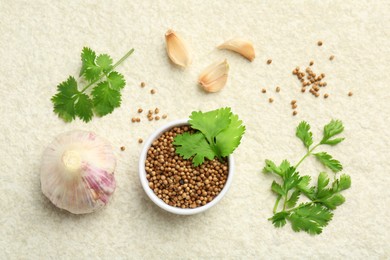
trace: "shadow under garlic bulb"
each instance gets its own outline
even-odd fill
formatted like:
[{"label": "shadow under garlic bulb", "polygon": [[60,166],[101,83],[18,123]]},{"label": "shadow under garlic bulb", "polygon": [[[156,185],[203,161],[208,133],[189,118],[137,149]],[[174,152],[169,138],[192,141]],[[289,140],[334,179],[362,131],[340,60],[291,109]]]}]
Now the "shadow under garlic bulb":
[{"label": "shadow under garlic bulb", "polygon": [[54,205],[75,214],[79,214],[90,213],[104,207],[108,202],[116,187],[114,172],[116,165],[116,159],[114,155],[112,147],[109,142],[92,132],[86,131],[75,130],[58,135],[55,139],[45,150],[43,154],[41,169],[41,187],[42,191]]}]

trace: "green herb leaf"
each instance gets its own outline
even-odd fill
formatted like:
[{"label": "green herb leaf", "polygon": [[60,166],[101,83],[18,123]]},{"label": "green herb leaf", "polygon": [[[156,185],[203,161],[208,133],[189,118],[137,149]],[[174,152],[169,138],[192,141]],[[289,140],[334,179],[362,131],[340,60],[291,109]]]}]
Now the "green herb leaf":
[{"label": "green herb leaf", "polygon": [[308,204],[301,204],[299,207],[292,211],[291,215],[287,217],[291,222],[294,231],[298,232],[302,230],[307,232],[310,234],[321,234],[323,227],[325,227],[333,217],[333,213],[332,213],[327,209],[318,204],[306,203]]},{"label": "green herb leaf", "polygon": [[280,195],[283,196],[285,195],[285,191],[284,190],[281,186],[281,185],[277,183],[274,180],[271,186],[272,191],[276,192],[275,193]]},{"label": "green herb leaf", "polygon": [[195,111],[191,114],[189,122],[192,128],[198,130],[204,134],[209,143],[213,143],[214,141],[213,139],[222,131],[228,127],[231,121],[230,119],[231,113],[231,108],[222,108],[204,113],[200,111]]},{"label": "green herb leaf", "polygon": [[331,122],[324,127],[323,138],[320,143],[323,144],[328,144],[333,145],[338,143],[342,141],[344,139],[342,138],[341,137],[342,140],[328,140],[331,138],[336,135],[340,134],[344,129],[344,127],[341,121],[339,120],[331,120]]},{"label": "green herb leaf", "polygon": [[282,172],[279,167],[277,167],[273,161],[266,159],[265,161],[266,165],[263,169],[263,172],[266,173],[275,173],[279,175],[280,176],[282,176]]},{"label": "green herb leaf", "polygon": [[296,207],[294,206],[296,205],[300,195],[300,191],[298,189],[294,191],[291,195],[289,199],[288,199],[286,204],[288,208]]},{"label": "green herb leaf", "polygon": [[107,81],[109,82],[111,89],[113,89],[119,91],[124,88],[124,87],[126,83],[123,75],[115,71],[112,71],[107,77]]},{"label": "green herb leaf", "polygon": [[285,173],[284,178],[283,188],[286,193],[293,188],[294,188],[300,183],[301,179],[299,175],[296,171],[294,167],[290,167]]},{"label": "green herb leaf", "polygon": [[290,167],[291,166],[289,161],[285,160],[283,160],[279,167],[280,172],[283,174],[284,177],[284,174]]},{"label": "green herb leaf", "polygon": [[[93,110],[98,116],[103,116],[112,112],[115,108],[120,106],[121,102],[121,95],[120,91],[125,87],[125,81],[123,75],[117,72],[111,70],[122,62],[134,52],[133,48],[114,65],[110,56],[106,54],[102,54],[97,56],[95,52],[88,47],[84,47],[81,53],[82,66],[80,72],[80,77],[84,77],[89,83],[78,91],[77,82],[74,77],[70,77],[64,82],[57,87],[58,93],[51,98],[54,105],[54,112],[66,122],[72,121],[76,116],[86,122],[90,121],[93,116]],[[89,87],[93,87],[90,95],[85,92]]]},{"label": "green herb leaf", "polygon": [[245,131],[245,126],[242,125],[242,121],[238,119],[238,116],[230,113],[230,123],[226,128],[219,132],[219,134],[215,137],[216,141],[215,142],[217,151],[217,155],[220,156],[225,157],[233,153],[233,152],[239,145],[241,141],[243,135]]},{"label": "green herb leaf", "polygon": [[291,213],[283,212],[284,211],[276,213],[271,219],[270,217],[270,219],[275,227],[280,228],[278,227],[283,227],[286,223],[286,217]]},{"label": "green herb leaf", "polygon": [[321,152],[319,153],[315,153],[314,156],[324,165],[330,169],[335,173],[341,171],[343,168],[340,162],[332,157],[332,156],[325,152]]},{"label": "green herb leaf", "polygon": [[344,174],[342,175],[341,175],[339,180],[337,179],[333,182],[332,187],[333,191],[335,192],[339,192],[347,189],[351,187],[351,180],[350,176]]},{"label": "green herb leaf", "polygon": [[[242,121],[238,119],[238,116],[233,114],[230,108],[222,108],[204,113],[200,111],[198,112],[192,112],[189,122],[192,128],[200,131],[205,140],[200,147],[192,146],[188,143],[175,142],[179,145],[192,147],[190,148],[193,149],[192,154],[198,154],[202,155],[205,151],[195,151],[204,147],[206,144],[209,146],[208,151],[212,151],[213,157],[221,158],[230,155],[240,143],[242,136],[245,132],[245,128],[242,124]],[[196,160],[194,158],[193,162],[197,161],[203,163],[203,160]],[[180,154],[177,150],[176,152]]]},{"label": "green herb leaf", "polygon": [[112,68],[112,64],[113,62],[110,56],[106,54],[100,54],[96,59],[96,63],[105,73],[111,70]]},{"label": "green herb leaf", "polygon": [[67,80],[61,83],[57,87],[58,93],[54,96],[53,96],[51,100],[54,105],[54,112],[62,119],[67,122],[71,121],[76,117],[75,109],[75,105],[76,97],[78,94],[77,83],[74,77],[70,76]]},{"label": "green herb leaf", "polygon": [[310,126],[307,122],[303,121],[298,125],[298,126],[296,130],[296,136],[300,139],[301,139],[304,144],[306,148],[308,148],[313,144],[312,133],[311,131],[310,133]]},{"label": "green herb leaf", "polygon": [[112,89],[107,81],[103,81],[105,82],[100,82],[93,90],[92,92],[94,108],[97,115],[102,116],[109,114],[113,112],[114,108],[119,107],[121,103],[121,96],[120,92],[114,89]]},{"label": "green herb leaf", "polygon": [[322,145],[323,144],[331,145],[332,146],[337,144],[343,141],[345,138],[337,138],[330,140],[322,141]]},{"label": "green herb leaf", "polygon": [[92,100],[89,97],[89,96],[83,93],[79,93],[78,95],[78,99],[75,105],[75,111],[77,116],[85,122],[89,122],[92,118],[93,114],[92,110],[93,106]]},{"label": "green herb leaf", "polygon": [[197,166],[203,163],[205,158],[212,160],[215,156],[214,150],[213,151],[202,133],[198,133],[192,134],[186,132],[176,136],[173,143],[176,147],[176,153],[180,154],[184,159],[188,159],[193,157],[193,165]]}]

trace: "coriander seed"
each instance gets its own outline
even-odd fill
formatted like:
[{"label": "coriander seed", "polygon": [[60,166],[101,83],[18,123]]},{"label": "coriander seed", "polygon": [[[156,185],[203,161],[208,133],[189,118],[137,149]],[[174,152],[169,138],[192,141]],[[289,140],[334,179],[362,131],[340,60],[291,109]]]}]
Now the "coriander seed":
[{"label": "coriander seed", "polygon": [[298,112],[295,110],[294,110],[292,114],[294,116],[296,116]]},{"label": "coriander seed", "polygon": [[262,91],[262,93],[266,93],[266,89],[263,88]]},{"label": "coriander seed", "polygon": [[151,89],[150,92],[151,94],[155,94],[156,92],[156,90],[155,89]]},{"label": "coriander seed", "polygon": [[268,65],[272,63],[272,59],[268,59],[267,62]]},{"label": "coriander seed", "polygon": [[274,101],[273,98],[269,98],[269,103],[272,103]]},{"label": "coriander seed", "polygon": [[276,92],[280,92],[280,87],[278,85],[276,88]]},{"label": "coriander seed", "polygon": [[167,118],[167,114],[163,114],[162,117],[162,119],[166,119]]},{"label": "coriander seed", "polygon": [[146,85],[146,83],[145,82],[141,82],[140,85],[143,89]]},{"label": "coriander seed", "polygon": [[348,96],[352,96],[353,94],[354,93],[350,91],[348,94]]},{"label": "coriander seed", "polygon": [[310,61],[309,65],[312,66],[314,63],[314,61]]},{"label": "coriander seed", "polygon": [[335,56],[333,55],[332,54],[329,58],[330,61],[334,61],[333,60]]},{"label": "coriander seed", "polygon": [[324,97],[325,99],[329,97],[330,96],[326,93],[325,95],[324,93]]},{"label": "coriander seed", "polygon": [[323,44],[323,42],[322,41],[318,41],[317,45],[320,46],[324,45]]},{"label": "coriander seed", "polygon": [[139,138],[138,141],[138,143],[143,143],[143,139],[141,138]]},{"label": "coriander seed", "polygon": [[120,149],[121,151],[125,151],[125,146],[121,146]]},{"label": "coriander seed", "polygon": [[143,111],[142,107],[141,109],[140,107],[138,110],[138,113],[142,113]]}]

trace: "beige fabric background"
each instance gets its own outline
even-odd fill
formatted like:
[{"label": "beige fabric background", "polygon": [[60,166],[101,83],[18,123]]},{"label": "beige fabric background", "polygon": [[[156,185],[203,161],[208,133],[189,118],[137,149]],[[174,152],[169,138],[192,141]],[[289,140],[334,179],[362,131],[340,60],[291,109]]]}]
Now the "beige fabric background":
[{"label": "beige fabric background", "polygon": [[[16,1],[0,0],[0,195],[0,259],[185,259],[310,259],[390,259],[389,241],[390,237],[389,144],[390,81],[389,70],[390,10],[389,1],[183,1]],[[141,137],[145,139],[158,127],[171,120],[187,117],[192,110],[208,110],[229,105],[245,122],[247,132],[240,147],[235,152],[236,172],[231,189],[221,202],[206,213],[186,217],[169,214],[156,207],[145,195],[138,178],[137,162],[142,147],[136,140]],[[293,132],[300,120],[307,120],[313,127],[314,134],[318,139],[323,127],[332,117],[344,121],[346,141],[337,147],[326,149],[343,163],[346,172],[352,176],[352,188],[344,193],[348,201],[335,212],[334,218],[321,235],[314,237],[302,232],[294,233],[289,226],[276,230],[268,220],[276,197],[269,191],[272,178],[261,173],[266,157],[280,162],[284,157],[296,162],[305,151]],[[76,216],[57,209],[40,193],[39,170],[42,151],[57,134],[72,129],[92,130],[108,139],[114,147],[118,160],[116,175],[118,185],[113,200],[104,210],[90,215]],[[123,92],[123,105],[112,114],[86,124],[78,120],[67,125],[53,114],[50,98],[55,92],[56,85],[71,75],[77,75],[80,67],[79,55],[83,46],[89,46],[99,52],[110,53],[116,61],[133,46],[136,51],[118,70],[124,74],[128,83]],[[208,64],[227,57],[231,67],[228,84],[219,94],[204,94],[196,84],[198,74]],[[170,27],[182,34],[190,44],[194,58],[192,66],[184,71],[170,65],[165,52],[164,33]],[[311,59],[315,61],[314,70],[326,73],[328,100],[300,93],[298,81],[290,73],[295,66],[305,67]],[[233,36],[243,36],[253,41],[257,52],[256,60],[252,63],[233,53],[217,50],[214,46]],[[166,121],[130,123],[139,106],[145,109],[157,107],[170,116]],[[315,175],[324,168],[310,158],[301,168],[302,173]],[[298,115],[294,118],[289,104],[291,99],[298,99]],[[138,87],[141,81],[148,82],[145,90]],[[154,97],[147,92],[152,88],[158,89]],[[273,90],[278,84],[282,90],[278,95]],[[267,95],[261,94],[261,88],[268,88]],[[267,103],[268,97],[274,97],[274,104]],[[331,63],[327,58],[333,54],[336,59]],[[318,40],[323,40],[323,47],[316,46]],[[268,58],[273,60],[272,65],[265,65]],[[353,97],[346,96],[349,91],[355,92]],[[118,150],[123,144],[127,151]]]}]

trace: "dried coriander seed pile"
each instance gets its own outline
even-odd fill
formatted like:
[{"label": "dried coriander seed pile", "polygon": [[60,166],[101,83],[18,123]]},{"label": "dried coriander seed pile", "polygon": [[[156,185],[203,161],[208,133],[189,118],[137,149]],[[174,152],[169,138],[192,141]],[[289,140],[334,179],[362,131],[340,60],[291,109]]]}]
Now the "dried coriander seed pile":
[{"label": "dried coriander seed pile", "polygon": [[208,161],[197,167],[193,166],[192,160],[186,160],[176,154],[173,144],[174,137],[185,132],[194,132],[189,126],[175,127],[161,135],[152,145],[148,151],[145,164],[146,176],[150,187],[158,197],[171,206],[182,208],[194,208],[205,205],[213,200],[222,190],[226,182],[228,174],[228,164],[226,160],[220,161],[216,159]]}]

